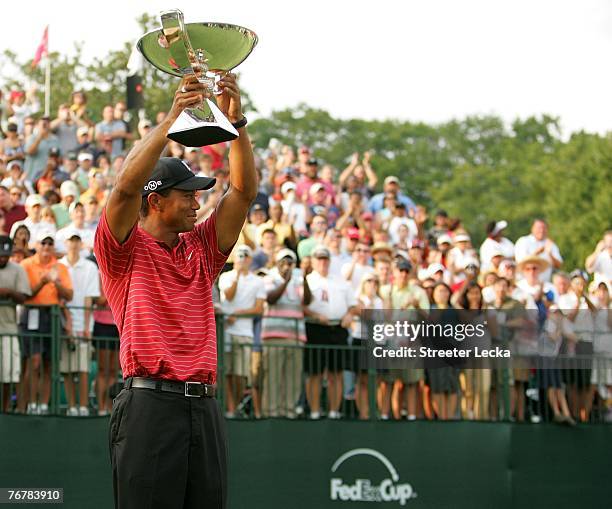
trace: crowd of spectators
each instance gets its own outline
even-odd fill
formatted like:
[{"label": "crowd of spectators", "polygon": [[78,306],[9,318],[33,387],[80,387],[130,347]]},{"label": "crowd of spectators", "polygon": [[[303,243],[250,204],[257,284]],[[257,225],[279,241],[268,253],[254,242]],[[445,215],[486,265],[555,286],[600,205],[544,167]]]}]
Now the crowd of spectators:
[{"label": "crowd of spectators", "polygon": [[[509,370],[413,369],[379,372],[374,385],[376,408],[372,408],[368,372],[351,349],[363,348],[366,342],[359,318],[363,309],[444,310],[503,311],[507,322],[520,321],[525,310],[537,310],[540,334],[547,337],[547,356],[612,356],[610,286],[612,279],[612,231],[605,232],[583,269],[563,272],[563,258],[543,218],[534,218],[531,230],[514,242],[505,236],[508,222],[496,217],[483,227],[487,238],[479,247],[459,220],[440,209],[434,212],[410,199],[410,184],[393,175],[379,178],[370,153],[353,154],[347,167],[338,169],[317,159],[317,153],[307,146],[293,147],[272,139],[267,147],[255,147],[260,190],[214,292],[224,332],[223,368],[227,417],[243,414],[246,394],[254,417],[343,418],[351,407],[362,420],[374,414],[383,419],[539,419],[543,405],[557,422],[588,421],[595,400],[606,412],[612,407],[612,369],[609,363],[578,370]],[[118,333],[102,293],[92,248],[95,231],[110,189],[131,145],[139,142],[156,123],[142,119],[132,131],[123,102],[103,107],[99,123],[92,122],[85,93],[76,91],[52,118],[39,114],[35,95],[15,90],[2,107],[0,153],[0,281],[2,348],[3,411],[47,414],[50,395],[50,305],[59,303],[65,336],[60,353],[68,415],[108,414],[111,403],[108,390],[118,379],[118,340]],[[165,154],[183,159],[195,174],[217,177],[215,188],[200,194],[199,222],[211,213],[228,186],[227,144],[190,149],[170,141]],[[500,403],[502,383],[510,385],[510,415],[505,415]],[[541,401],[540,412],[530,409],[529,391],[535,386]],[[88,395],[93,381],[96,398],[93,406]],[[492,344],[510,339],[491,337]],[[93,358],[98,369],[92,381]],[[516,355],[524,353],[510,341]]]}]

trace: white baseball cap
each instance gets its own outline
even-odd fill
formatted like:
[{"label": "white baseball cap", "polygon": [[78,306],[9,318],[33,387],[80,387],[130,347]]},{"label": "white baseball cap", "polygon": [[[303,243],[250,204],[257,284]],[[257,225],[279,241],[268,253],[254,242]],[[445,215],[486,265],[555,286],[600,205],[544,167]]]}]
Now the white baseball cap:
[{"label": "white baseball cap", "polygon": [[45,202],[42,196],[38,194],[31,194],[26,198],[25,205],[27,207],[39,206],[43,206]]},{"label": "white baseball cap", "polygon": [[317,192],[321,190],[325,190],[325,186],[321,183],[315,183],[310,187],[309,194],[312,195],[316,194]]},{"label": "white baseball cap", "polygon": [[281,193],[284,194],[290,191],[291,190],[295,191],[296,187],[296,185],[295,183],[291,181],[286,181],[288,182],[284,182],[281,187]]},{"label": "white baseball cap", "polygon": [[78,189],[76,183],[70,180],[66,180],[61,184],[60,189],[60,193],[62,197],[69,196],[78,197],[79,195]]},{"label": "white baseball cap", "polygon": [[492,232],[491,233],[492,235],[496,235],[506,228],[507,228],[508,224],[506,220],[497,221]]},{"label": "white baseball cap", "polygon": [[49,238],[55,242],[55,233],[51,230],[43,229],[38,232],[36,236],[36,240],[37,242],[41,242],[48,238]]},{"label": "white baseball cap", "polygon": [[438,263],[434,263],[430,264],[427,270],[428,276],[430,277],[440,271],[445,272],[445,268],[442,264]]},{"label": "white baseball cap", "polygon": [[445,243],[452,244],[452,240],[450,236],[447,234],[441,234],[437,239],[437,245],[439,245]]},{"label": "white baseball cap", "polygon": [[276,255],[276,262],[278,262],[285,258],[290,258],[295,262],[297,261],[297,257],[295,253],[291,250],[287,248],[283,249],[281,249]]},{"label": "white baseball cap", "polygon": [[235,253],[238,254],[244,254],[250,257],[252,257],[252,252],[251,248],[247,245],[245,244],[241,244],[236,247]]},{"label": "white baseball cap", "polygon": [[386,185],[391,183],[400,184],[400,182],[397,176],[392,176],[389,176],[384,179],[384,184]]}]

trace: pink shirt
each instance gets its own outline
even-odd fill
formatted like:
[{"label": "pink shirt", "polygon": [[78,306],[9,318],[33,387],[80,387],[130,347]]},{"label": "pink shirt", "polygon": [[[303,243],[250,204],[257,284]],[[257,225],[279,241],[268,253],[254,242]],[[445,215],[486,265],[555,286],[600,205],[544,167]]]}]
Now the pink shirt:
[{"label": "pink shirt", "polygon": [[312,200],[310,194],[310,189],[314,183],[321,183],[324,187],[327,195],[331,196],[331,200],[332,204],[335,204],[335,195],[333,186],[329,182],[318,179],[312,179],[306,176],[302,176],[298,181],[296,187],[296,195],[301,199],[303,203],[307,203],[308,205],[312,205]]}]

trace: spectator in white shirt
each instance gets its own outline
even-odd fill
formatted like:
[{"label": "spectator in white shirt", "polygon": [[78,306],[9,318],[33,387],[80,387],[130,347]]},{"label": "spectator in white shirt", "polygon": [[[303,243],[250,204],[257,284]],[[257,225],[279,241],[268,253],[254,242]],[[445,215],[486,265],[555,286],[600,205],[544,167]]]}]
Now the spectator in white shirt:
[{"label": "spectator in white shirt", "polygon": [[81,256],[86,257],[92,254],[95,232],[84,225],[85,217],[85,208],[83,204],[79,202],[72,202],[69,207],[69,213],[72,221],[69,225],[57,231],[56,240],[56,251],[59,253],[67,253],[67,247],[65,243],[68,238],[67,236],[76,230],[81,238],[81,245],[82,247]]},{"label": "spectator in white shirt", "polygon": [[332,419],[340,418],[340,409],[343,391],[342,374],[347,358],[347,350],[331,348],[315,348],[319,345],[344,346],[348,345],[348,331],[357,312],[355,293],[345,279],[329,274],[330,251],[323,245],[314,247],[312,254],[312,265],[313,271],[304,277],[304,312],[306,319],[306,328],[307,344],[311,347],[304,350],[304,369],[307,374],[306,385],[306,395],[311,411],[310,418],[315,419],[321,418],[320,398],[322,373],[327,369],[329,410],[328,417]]},{"label": "spectator in white shirt", "polygon": [[562,297],[569,292],[570,288],[570,279],[568,274],[562,271],[558,271],[553,274],[552,282],[554,289],[554,303],[559,307],[560,298],[564,298]]},{"label": "spectator in white shirt", "polygon": [[526,309],[536,309],[537,303],[542,301],[545,298],[551,302],[554,300],[554,288],[551,283],[542,281],[541,276],[542,272],[548,269],[549,265],[546,260],[537,256],[532,255],[524,258],[518,265],[518,271],[522,273],[523,278],[516,283],[516,288],[522,292],[521,298],[517,298],[519,293],[513,292],[512,297],[521,302],[525,305]]},{"label": "spectator in white shirt", "polygon": [[15,159],[7,163],[7,175],[0,183],[0,184],[8,189],[12,187],[19,187],[22,191],[26,191],[30,194],[34,194],[35,192],[31,182],[25,179],[25,175],[23,171],[22,161]]},{"label": "spectator in white shirt", "polygon": [[281,184],[281,194],[283,198],[281,204],[283,208],[283,212],[287,223],[293,225],[294,231],[299,235],[303,235],[307,233],[307,224],[306,226],[307,213],[305,205],[296,198],[295,189],[296,191],[296,184],[290,180]]},{"label": "spectator in white shirt", "polygon": [[449,251],[446,265],[451,275],[451,283],[454,284],[459,279],[461,279],[461,275],[467,263],[475,258],[475,251],[472,247],[470,237],[466,232],[460,232],[455,235],[454,240],[455,247],[454,247]]},{"label": "spectator in white shirt", "polygon": [[545,260],[550,267],[546,269],[540,274],[541,281],[550,281],[552,273],[552,269],[559,269],[563,261],[557,246],[548,236],[548,224],[542,219],[537,219],[532,223],[531,234],[518,239],[515,246],[515,258],[519,263],[528,256],[538,256]]},{"label": "spectator in white shirt", "polygon": [[264,278],[267,295],[267,306],[262,325],[264,382],[263,383],[263,409],[266,416],[273,417],[296,417],[295,406],[301,391],[302,364],[303,354],[301,346],[306,341],[302,306],[303,290],[303,276],[300,270],[296,268],[297,258],[294,252],[288,249],[281,249],[276,256],[276,265]]},{"label": "spectator in white shirt", "polygon": [[342,275],[341,270],[344,265],[351,262],[352,258],[350,254],[344,249],[343,242],[344,237],[338,229],[331,229],[327,231],[325,239],[325,244],[331,252],[330,273],[338,276]]},{"label": "spectator in white shirt", "polygon": [[604,235],[603,239],[599,241],[594,252],[587,257],[585,265],[588,272],[594,274],[595,282],[604,282],[609,285],[612,280],[612,230],[608,230]]},{"label": "spectator in white shirt", "polygon": [[509,224],[504,220],[490,222],[487,226],[487,237],[480,247],[480,252],[481,270],[484,272],[488,271],[491,267],[493,257],[500,255],[504,258],[514,259],[514,244],[508,239],[503,237],[503,233]]},{"label": "spectator in white shirt", "polygon": [[[364,310],[382,310],[384,306],[383,301],[379,294],[380,286],[380,282],[376,274],[365,274],[362,279],[357,294],[357,308],[360,312]],[[360,352],[356,351],[355,357],[353,361],[355,365],[354,368],[357,374],[357,381],[355,391],[355,399],[359,414],[360,419],[365,420],[369,418],[368,377],[368,368],[367,363],[364,364],[360,357]],[[365,349],[367,345],[368,334],[366,326],[361,321],[360,317],[356,317],[353,322],[353,345]],[[385,394],[380,397],[383,401],[381,410],[381,414],[388,417],[390,409],[390,393],[388,385],[381,379],[378,381],[384,386],[380,389]]]},{"label": "spectator in white shirt", "polygon": [[577,369],[570,370],[569,391],[570,408],[575,418],[588,423],[594,395],[594,387],[591,383],[593,347],[593,333],[595,329],[594,314],[597,310],[596,306],[592,303],[587,294],[587,276],[583,271],[576,269],[570,274],[571,284],[571,290],[559,299],[559,307],[571,322],[577,341],[574,346],[577,361]]},{"label": "spectator in white shirt", "polygon": [[18,221],[14,223],[11,229],[11,237],[13,237],[15,232],[19,226],[23,224],[28,228],[30,234],[29,249],[35,249],[36,245],[36,240],[41,232],[47,232],[55,235],[56,229],[54,225],[42,220],[42,208],[45,204],[44,199],[38,194],[33,194],[26,197],[25,206],[27,217],[22,221]]},{"label": "spectator in white shirt", "polygon": [[[247,315],[262,315],[264,308],[264,302],[267,296],[263,279],[250,272],[249,268],[252,262],[252,251],[246,244],[235,247],[234,270],[221,274],[219,281],[219,287],[221,299],[221,308],[225,316],[225,327],[226,349],[225,357],[226,377],[226,392],[227,416],[231,418],[235,416],[236,407],[243,390],[245,380],[253,382],[251,370],[251,354],[254,336],[253,327],[253,318]],[[260,408],[255,408],[256,417],[261,412]],[[253,397],[254,401],[258,401],[258,397]]]},{"label": "spectator in white shirt", "polygon": [[418,236],[418,229],[414,220],[409,217],[404,203],[399,202],[395,206],[393,218],[390,220],[388,229],[391,241],[392,244],[396,244],[400,241],[399,234],[399,228],[403,223],[407,227],[409,232],[407,240],[409,242]]},{"label": "spectator in white shirt", "polygon": [[[88,397],[89,390],[88,377],[91,354],[91,334],[93,330],[93,318],[92,313],[93,299],[100,296],[98,269],[94,263],[82,257],[80,253],[82,246],[81,238],[78,230],[74,229],[66,234],[67,255],[58,261],[67,267],[73,284],[73,299],[67,303],[71,318],[71,327],[67,328],[67,339],[62,342],[60,352],[60,371],[64,376],[64,381],[69,408],[67,415],[72,416],[89,416]],[[76,407],[76,392],[73,379],[73,373],[78,373],[79,381],[79,408]]]},{"label": "spectator in white shirt", "polygon": [[341,276],[350,283],[354,293],[358,290],[362,279],[365,274],[371,274],[375,271],[370,262],[370,257],[371,251],[369,246],[364,242],[359,242],[353,254],[352,259],[349,263],[344,264],[341,269]]}]

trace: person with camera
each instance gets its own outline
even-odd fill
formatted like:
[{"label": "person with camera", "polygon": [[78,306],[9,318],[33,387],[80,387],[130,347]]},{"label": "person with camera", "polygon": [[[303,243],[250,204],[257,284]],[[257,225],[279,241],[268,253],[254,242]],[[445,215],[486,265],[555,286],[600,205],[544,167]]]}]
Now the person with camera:
[{"label": "person with camera", "polygon": [[[263,313],[266,296],[263,280],[250,271],[253,255],[251,249],[246,245],[240,245],[235,248],[234,266],[233,270],[222,274],[219,279],[219,287],[221,298],[222,310],[225,315],[225,334],[229,343],[225,358],[227,417],[235,417],[236,408],[241,398],[244,388],[244,381],[256,390],[258,381],[252,376],[251,359],[254,339],[253,324],[253,317],[248,315],[259,315]],[[255,413],[256,417],[260,415],[260,410],[256,404]],[[252,401],[259,402],[255,396]]]},{"label": "person with camera", "polygon": [[49,116],[42,116],[38,122],[36,128],[30,136],[26,138],[25,145],[25,152],[26,156],[24,172],[27,180],[33,181],[36,176],[40,174],[45,170],[47,163],[49,154],[51,149],[60,149],[59,138],[51,131],[50,120]]},{"label": "person with camera", "polygon": [[76,116],[71,110],[69,104],[60,104],[58,108],[58,117],[51,121],[50,126],[51,131],[58,137],[60,149],[60,153],[64,158],[69,153],[76,150],[78,145],[77,134],[78,127],[85,127],[88,125]]},{"label": "person with camera", "polygon": [[219,406],[215,399],[217,376],[217,344],[212,287],[240,233],[249,208],[257,193],[257,183],[252,150],[235,75],[229,73],[221,76],[218,83],[221,93],[215,97],[219,109],[238,129],[239,137],[232,141],[229,156],[230,186],[210,216],[196,226],[198,208],[197,192],[214,186],[215,178],[195,176],[178,158],[160,157],[168,142],[167,135],[171,126],[184,110],[198,105],[212,94],[193,76],[183,77],[168,115],[130,151],[113,187],[97,228],[94,249],[101,273],[103,287],[121,335],[119,358],[126,386],[115,398],[110,423],[109,443],[112,461],[115,507],[125,509],[183,507],[225,508],[227,501],[227,450],[225,426]]}]

